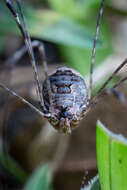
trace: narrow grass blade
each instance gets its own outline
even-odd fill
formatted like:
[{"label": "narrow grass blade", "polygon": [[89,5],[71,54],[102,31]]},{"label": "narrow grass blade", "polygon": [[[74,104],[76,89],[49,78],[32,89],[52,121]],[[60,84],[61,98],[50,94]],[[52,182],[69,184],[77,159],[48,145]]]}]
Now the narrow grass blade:
[{"label": "narrow grass blade", "polygon": [[0,150],[0,165],[4,168],[11,174],[19,181],[22,183],[24,183],[27,178],[27,175],[25,171],[12,159],[9,155],[4,153],[1,147]]},{"label": "narrow grass blade", "polygon": [[97,161],[98,165],[99,177],[101,185],[102,190],[110,190],[110,158],[109,160],[110,156],[110,139],[109,135],[105,132],[107,130],[104,130],[103,126],[99,121],[97,124],[97,137],[96,141],[97,151]]},{"label": "narrow grass blade", "polygon": [[118,135],[114,134],[105,127],[99,121],[97,124],[97,157],[99,176],[101,186],[101,190],[127,190],[127,139],[125,139],[122,135]]},{"label": "narrow grass blade", "polygon": [[23,190],[52,190],[51,185],[51,169],[48,164],[43,164],[42,166],[38,168],[28,180]]},{"label": "narrow grass blade", "polygon": [[116,138],[118,139],[114,139],[112,140],[111,149],[111,177],[112,185],[111,183],[112,190],[127,190],[127,140],[120,138]]}]

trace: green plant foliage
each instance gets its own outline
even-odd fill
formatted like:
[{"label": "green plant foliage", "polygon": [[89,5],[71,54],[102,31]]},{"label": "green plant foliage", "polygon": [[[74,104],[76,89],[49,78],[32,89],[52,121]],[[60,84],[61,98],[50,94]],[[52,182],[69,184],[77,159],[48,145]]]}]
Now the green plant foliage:
[{"label": "green plant foliage", "polygon": [[52,190],[51,185],[51,169],[48,164],[44,164],[40,166],[33,174],[28,180],[26,183],[25,188],[24,186],[24,190]]},{"label": "green plant foliage", "polygon": [[122,135],[118,135],[114,134],[106,128],[99,122],[97,124],[97,141],[96,139],[97,145],[97,159],[99,175],[99,178],[101,186],[101,190],[126,190],[127,188],[127,139],[125,139]]},{"label": "green plant foliage", "polygon": [[7,154],[5,154],[5,153],[2,149],[2,147],[0,147],[0,165],[4,168],[11,174],[19,181],[22,183],[24,183],[27,178],[27,174],[26,173],[13,159]]},{"label": "green plant foliage", "polygon": [[[43,10],[43,9],[40,10],[32,8],[30,4],[23,3],[24,10],[30,33],[31,37],[47,40],[53,42],[57,44],[64,61],[68,66],[73,68],[79,71],[84,77],[88,74],[90,69],[91,55],[93,45],[93,41],[96,27],[96,23],[98,11],[98,7],[101,1],[91,0],[82,0],[80,1],[68,0],[67,4],[60,0],[48,0],[49,3],[54,10],[47,9]],[[101,26],[100,31],[100,35],[99,40],[97,44],[97,50],[95,62],[96,62],[95,66],[98,66],[101,62],[108,55],[112,52],[111,41],[112,36],[110,30],[108,26],[108,22],[104,19]],[[9,10],[8,10],[2,2],[0,5],[0,25],[3,27],[0,27],[0,41],[2,36],[3,37],[8,34],[17,34],[18,29]],[[68,8],[68,12],[70,15],[73,10],[76,16],[78,12],[80,15],[80,19],[75,18],[75,16],[69,16],[66,12]],[[73,7],[74,10],[70,9],[69,5]],[[2,49],[1,46],[4,43],[0,43],[0,49]],[[58,6],[56,5],[58,2]],[[66,9],[64,8],[66,5]]]},{"label": "green plant foliage", "polygon": [[101,190],[100,186],[99,179],[98,175],[94,177],[89,183],[89,185],[83,187],[79,190]]},{"label": "green plant foliage", "polygon": [[109,143],[110,139],[109,135],[107,135],[103,129],[102,131],[102,125],[99,121],[97,124],[97,137],[96,141],[97,147],[97,159],[99,174],[100,181],[102,189],[103,190],[110,190],[110,177],[109,172],[110,168],[109,151]]},{"label": "green plant foliage", "polygon": [[50,6],[56,11],[63,15],[71,18],[75,20],[81,21],[81,20],[89,15],[89,13],[98,7],[99,4],[100,6],[101,1],[99,0],[100,1],[92,0],[78,0],[80,1],[72,0],[64,0],[66,1],[60,0],[48,0]]},{"label": "green plant foliage", "polygon": [[[60,46],[60,51],[64,58],[67,64],[80,72],[84,77],[88,74],[90,70],[90,66],[91,60],[92,49],[88,47],[86,48],[76,47],[72,46],[72,47],[67,46],[64,45]],[[102,42],[100,47],[99,45],[96,50],[95,65],[95,67],[100,65],[99,64],[107,57],[107,55],[111,54],[112,50],[111,39],[110,31],[107,26],[106,21],[102,23],[101,30],[101,43],[103,40],[103,44]],[[91,25],[90,27],[90,23],[88,27],[89,29],[91,28],[91,32],[90,32],[94,37],[94,35],[93,31],[95,31],[95,26],[94,29],[93,28],[94,25],[91,21]]]},{"label": "green plant foliage", "polygon": [[[55,18],[52,23],[49,21],[50,24],[48,26],[47,22],[45,26],[43,23],[43,19],[37,19],[37,21],[30,27],[30,31],[32,35],[33,36],[37,36],[37,37],[45,39],[49,41],[64,45],[71,46],[70,48],[74,47],[83,48],[92,48],[93,44],[93,35],[90,34],[90,32],[89,28],[83,26],[64,17],[59,16],[61,15],[56,15],[55,16],[53,12],[46,13],[48,12],[44,12],[40,14],[40,17],[46,17],[46,14],[48,17],[50,13],[51,18],[54,16]],[[98,45],[101,45],[102,43],[103,42],[98,42]],[[33,27],[35,27],[34,31],[33,28]]]},{"label": "green plant foliage", "polygon": [[16,26],[15,21],[11,18],[13,18],[11,14],[7,8],[6,8],[5,4],[1,2],[0,5],[0,26],[1,24],[0,31],[0,37],[3,35],[14,33],[14,31],[17,32],[18,30]]},{"label": "green plant foliage", "polygon": [[[48,10],[42,11],[33,9],[30,5],[25,4],[24,8],[25,12],[25,14],[29,28],[29,29],[31,36],[38,38],[43,39],[60,44],[66,45],[68,46],[84,48],[92,47],[93,41],[93,35],[90,34],[90,32],[89,28],[83,26],[77,23],[66,18],[64,18],[60,15],[52,11]],[[15,22],[14,21],[12,16],[9,11],[2,2],[0,5],[0,25],[3,27],[0,27],[0,38],[2,35],[11,34],[15,34],[17,33],[18,29]]]},{"label": "green plant foliage", "polygon": [[[101,2],[101,0],[98,1],[94,0],[81,0],[77,1],[73,0],[64,0],[66,1],[58,0],[48,0],[49,4],[54,10],[60,14],[65,16],[77,23],[82,25],[82,27],[86,27],[90,30],[90,34],[94,36],[96,28],[97,17],[99,9]],[[74,46],[70,47],[66,45],[59,46],[62,57],[63,56],[65,61],[69,66],[74,68],[80,72],[84,77],[89,73],[90,69],[91,57],[92,51],[90,47],[76,47]],[[111,55],[112,49],[111,41],[112,36],[108,22],[104,18],[101,25],[99,38],[103,41],[102,47],[101,45],[99,49],[98,47],[97,50],[95,62],[95,66],[99,65],[110,53]],[[106,4],[108,3],[106,0]],[[76,40],[75,38],[74,41]]]}]

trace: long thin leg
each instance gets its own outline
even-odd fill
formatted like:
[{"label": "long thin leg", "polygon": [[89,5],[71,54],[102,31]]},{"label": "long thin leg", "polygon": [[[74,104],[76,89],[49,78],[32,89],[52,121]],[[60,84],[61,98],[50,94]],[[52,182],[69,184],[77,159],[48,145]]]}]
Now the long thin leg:
[{"label": "long thin leg", "polygon": [[[27,51],[27,47],[25,45],[18,50],[11,56],[6,60],[5,65],[6,66],[10,68],[10,67],[14,67],[17,63],[24,55]],[[32,41],[32,48],[38,47],[38,41],[36,40],[34,41]]]},{"label": "long thin leg", "polygon": [[95,97],[92,98],[92,100],[90,100],[88,107],[88,113],[92,108],[92,107],[96,105],[100,100],[103,96],[110,94],[112,95],[119,100],[122,104],[123,105],[127,107],[127,99],[124,95],[124,94],[120,92],[113,88],[109,88],[111,89],[107,89],[103,91]]},{"label": "long thin leg", "polygon": [[122,79],[111,87],[112,88],[106,89],[106,93],[111,93],[117,98],[121,101],[120,102],[126,106],[127,106],[127,99],[124,95],[124,94],[115,89],[118,87],[124,82],[127,80],[127,77],[125,77]]},{"label": "long thin leg", "polygon": [[115,89],[118,87],[124,82],[127,81],[127,77],[125,77],[118,82],[108,89],[104,89],[102,90],[94,96],[90,102],[90,104],[96,104],[100,99],[102,97],[107,94],[112,94],[116,97],[119,98],[120,102],[126,106],[127,106],[127,100],[123,94],[117,90]]},{"label": "long thin leg", "polygon": [[53,101],[52,103],[51,89],[50,82],[48,74],[48,69],[46,59],[44,48],[43,44],[40,42],[39,47],[40,54],[43,61],[43,66],[46,80],[48,93],[49,97],[50,107],[50,111],[53,115],[54,110]]},{"label": "long thin leg", "polygon": [[96,46],[96,44],[98,37],[100,27],[101,21],[102,16],[104,8],[105,0],[102,0],[100,8],[98,17],[97,22],[96,31],[94,39],[93,47],[92,54],[91,62],[90,75],[89,82],[88,97],[90,100],[91,96],[93,82],[93,77],[92,79],[93,75],[93,71],[95,60]]},{"label": "long thin leg", "polygon": [[112,74],[105,82],[102,86],[98,91],[97,94],[101,92],[107,85],[114,77],[121,69],[123,67],[124,67],[125,64],[127,64],[127,59],[125,59],[116,69]]},{"label": "long thin leg", "polygon": [[29,102],[25,99],[12,90],[8,88],[8,87],[1,83],[0,84],[0,88],[4,89],[5,90],[11,94],[19,99],[20,101],[29,106],[29,107],[40,115],[44,117],[48,117],[46,118],[50,117],[51,114],[49,113],[46,114],[42,112]]},{"label": "long thin leg", "polygon": [[[125,59],[116,69],[112,74],[105,82],[102,86],[97,92],[95,96],[92,98],[91,103],[93,103],[97,101],[99,101],[97,100],[105,94],[105,92],[106,89],[105,88],[107,85],[114,77],[120,70],[126,63],[127,65],[127,59]],[[125,77],[118,82],[114,84],[111,88],[116,88],[121,85],[121,84],[127,80],[127,77]]]},{"label": "long thin leg", "polygon": [[127,80],[127,77],[124,77],[124,78],[120,80],[120,81],[115,84],[114,84],[112,88],[116,88],[121,85],[121,84]]},{"label": "long thin leg", "polygon": [[[47,63],[46,59],[45,50],[43,43],[38,41],[38,45],[41,57],[41,58],[43,61],[43,67],[46,80],[48,92],[50,105],[51,111],[52,114],[54,110],[53,109],[52,98],[51,94],[51,90],[50,83],[48,75],[48,70]],[[26,39],[28,39],[29,45],[29,46],[31,49],[31,53],[33,53],[32,44],[29,32],[28,31],[28,30],[25,17],[24,16],[23,10],[21,2],[21,0],[16,0],[18,6],[22,17],[25,31],[26,35]],[[41,100],[43,99],[42,95],[42,91],[41,88],[38,90],[41,90],[40,95]],[[43,101],[40,102],[43,104]]]},{"label": "long thin leg", "polygon": [[[54,108],[53,106],[51,94],[51,89],[48,75],[48,71],[46,59],[44,46],[43,43],[37,40],[35,40],[31,43],[32,47],[32,48],[36,48],[35,47],[39,49],[40,57],[41,55],[41,60],[43,60],[43,64],[42,65],[43,67],[46,80],[49,97],[49,99],[50,105],[51,113],[53,113],[53,108]],[[27,51],[27,49],[25,45],[24,47],[23,47],[19,50],[15,52],[13,56],[6,61],[6,64],[7,66],[10,65],[14,66],[18,61]],[[44,107],[44,103],[42,98],[41,106],[42,104],[42,107]]]},{"label": "long thin leg", "polygon": [[105,90],[105,94],[111,94],[120,101],[123,105],[127,106],[127,100],[124,94],[113,88],[108,88],[110,89]]},{"label": "long thin leg", "polygon": [[[18,14],[15,9],[13,4],[11,0],[5,0],[5,2],[7,6],[13,15],[16,22],[21,32],[24,39],[24,41],[27,47],[28,52],[30,59],[33,69],[34,73],[34,77],[37,85],[37,94],[39,95],[40,101],[41,103],[42,101],[42,93],[41,86],[39,80],[39,79],[37,71],[36,64],[33,51],[31,44],[31,39],[30,39],[28,31],[27,32],[26,27],[24,31],[24,29],[21,24]],[[19,1],[18,3],[18,8],[19,6]],[[21,17],[23,12],[22,10]],[[21,9],[20,12],[22,9],[21,7]],[[23,25],[25,26],[25,24]]]}]

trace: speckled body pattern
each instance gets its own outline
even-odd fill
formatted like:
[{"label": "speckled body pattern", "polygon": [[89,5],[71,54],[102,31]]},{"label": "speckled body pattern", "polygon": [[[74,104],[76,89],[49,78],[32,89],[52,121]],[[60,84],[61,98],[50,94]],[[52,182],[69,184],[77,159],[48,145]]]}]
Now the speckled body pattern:
[{"label": "speckled body pattern", "polygon": [[[71,129],[75,127],[80,120],[81,120],[84,109],[82,109],[87,102],[87,93],[88,91],[83,77],[78,73],[72,69],[65,67],[64,67],[57,69],[53,74],[49,75],[49,77],[51,89],[54,112],[54,115],[59,122],[54,123],[51,117],[49,120],[51,123],[57,130],[61,130],[60,127],[61,129],[60,121],[68,119]],[[47,110],[50,111],[50,106],[49,101],[47,88],[46,81],[44,81],[43,86],[43,93],[44,103]],[[65,122],[63,122],[66,126]],[[63,127],[66,128],[65,126]]]}]

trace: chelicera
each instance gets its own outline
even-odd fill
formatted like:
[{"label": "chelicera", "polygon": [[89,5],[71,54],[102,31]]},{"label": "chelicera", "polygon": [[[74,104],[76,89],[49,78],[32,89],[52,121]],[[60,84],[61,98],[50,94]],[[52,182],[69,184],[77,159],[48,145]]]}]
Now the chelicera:
[{"label": "chelicera", "polygon": [[[48,75],[48,71],[44,47],[42,42],[36,41],[31,42],[31,39],[27,27],[25,18],[23,12],[22,5],[20,0],[16,0],[17,5],[19,9],[20,15],[22,19],[23,25],[22,25],[17,12],[16,11],[14,5],[11,0],[5,0],[6,5],[10,10],[19,28],[24,39],[25,45],[20,51],[20,56],[28,51],[31,63],[33,68],[36,85],[36,90],[39,97],[40,104],[41,110],[37,108],[29,102],[13,91],[8,88],[4,84],[0,83],[0,87],[4,89],[21,100],[22,101],[43,117],[47,118],[53,127],[59,131],[65,133],[71,133],[71,131],[77,127],[81,119],[87,114],[88,114],[93,105],[97,103],[104,94],[111,93],[120,99],[123,104],[126,104],[126,100],[123,94],[122,94],[115,89],[127,79],[127,77],[125,77],[115,84],[110,88],[106,89],[107,85],[110,81],[119,71],[127,62],[127,59],[125,59],[106,81],[98,91],[94,97],[91,97],[91,95],[93,84],[93,70],[95,59],[96,44],[98,37],[100,25],[104,7],[105,0],[102,0],[97,21],[96,31],[93,46],[91,64],[89,83],[88,88],[83,77],[79,73],[74,70],[70,68],[64,67],[59,68],[52,74]],[[41,59],[43,60],[43,68],[45,76],[45,80],[41,86],[37,71],[35,58],[33,51],[33,47],[38,47],[40,54]]]}]

